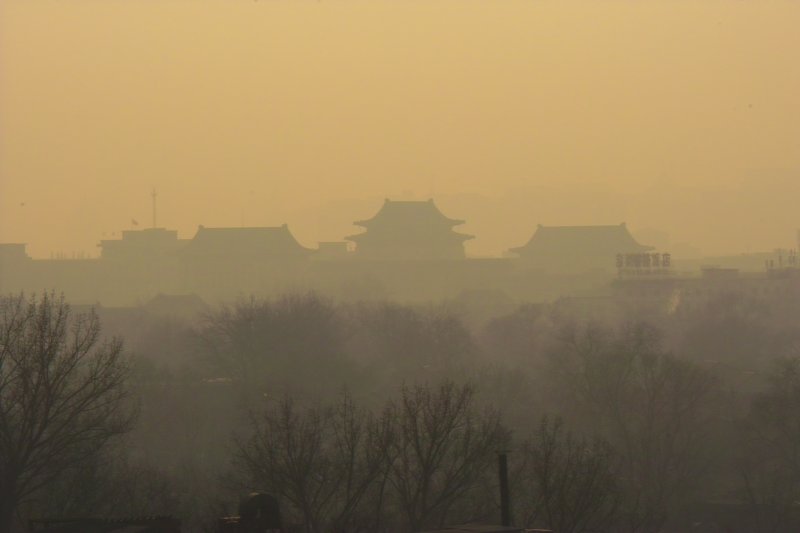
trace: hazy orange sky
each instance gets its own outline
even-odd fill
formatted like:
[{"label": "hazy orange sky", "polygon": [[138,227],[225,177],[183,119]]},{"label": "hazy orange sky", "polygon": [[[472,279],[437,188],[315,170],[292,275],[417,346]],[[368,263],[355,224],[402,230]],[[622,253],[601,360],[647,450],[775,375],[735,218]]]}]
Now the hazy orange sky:
[{"label": "hazy orange sky", "polygon": [[305,246],[355,233],[352,221],[369,217],[385,198],[435,198],[446,215],[469,221],[459,230],[477,235],[467,246],[472,255],[498,254],[527,240],[537,224],[594,224],[627,222],[634,232],[668,232],[671,247],[687,242],[711,254],[792,246],[800,223],[800,1],[433,0],[357,1],[339,0],[0,0],[0,242],[27,242],[30,255],[46,258],[53,251],[97,253],[96,242],[131,226],[132,218],[149,225],[151,187],[159,191],[159,223],[191,238],[197,226],[276,225],[286,222]]}]

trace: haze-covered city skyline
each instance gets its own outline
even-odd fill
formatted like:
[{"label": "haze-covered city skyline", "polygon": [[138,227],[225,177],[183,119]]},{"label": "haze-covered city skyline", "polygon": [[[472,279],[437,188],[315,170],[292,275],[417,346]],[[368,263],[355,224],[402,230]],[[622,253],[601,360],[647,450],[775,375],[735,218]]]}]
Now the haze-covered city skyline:
[{"label": "haze-covered city skyline", "polygon": [[529,238],[537,223],[555,225],[628,223],[634,232],[655,229],[712,255],[792,246],[798,222],[796,202],[800,188],[800,70],[796,57],[800,8],[795,2],[456,2],[114,2],[27,2],[8,0],[0,8],[0,113],[0,242],[27,242],[34,258],[60,251],[96,254],[96,242],[131,226],[132,219],[149,226],[151,188],[159,190],[159,223],[189,237],[199,226],[271,226],[287,223],[306,246],[352,234],[352,222],[372,213],[384,198],[435,198],[444,211],[467,221],[463,229],[478,237],[466,245],[470,256],[497,255]]},{"label": "haze-covered city skyline", "polygon": [[[321,242],[340,241],[357,230],[353,222],[368,216],[379,208],[385,199],[415,201],[433,199],[448,213],[466,220],[460,228],[476,237],[465,243],[466,255],[473,257],[498,257],[527,241],[538,226],[589,226],[625,223],[640,241],[674,252],[681,258],[770,251],[777,248],[797,247],[797,228],[792,225],[792,196],[786,193],[776,202],[775,215],[769,218],[756,216],[726,219],[725,210],[737,203],[740,212],[747,212],[749,202],[770,201],[756,189],[741,195],[741,188],[712,192],[727,201],[721,206],[702,206],[703,198],[712,191],[694,190],[695,200],[682,203],[677,199],[668,199],[656,212],[648,212],[635,194],[619,194],[601,187],[584,189],[578,196],[566,186],[557,188],[541,189],[541,195],[522,190],[495,197],[478,194],[416,194],[408,189],[392,195],[340,199],[308,208],[263,210],[252,207],[256,202],[254,191],[245,203],[251,209],[222,205],[219,210],[195,215],[193,220],[180,220],[171,210],[177,202],[157,190],[157,226],[178,231],[181,238],[191,238],[200,226],[219,227],[274,227],[287,224],[303,246],[314,248]],[[39,240],[14,239],[15,235],[33,234],[36,226],[11,232],[7,225],[3,242],[24,242],[31,257],[73,256],[92,257],[99,255],[99,240],[120,238],[123,231],[153,228],[152,189],[139,195],[140,204],[114,217],[117,227],[93,228],[87,220],[84,233],[58,240],[59,226]],[[683,228],[681,218],[688,212],[702,210],[719,222],[691,233],[670,230],[668,222],[673,215],[677,221],[674,227]],[[35,203],[25,202],[19,206],[23,218],[36,209]],[[593,195],[601,199],[598,204],[581,207],[580,202]],[[668,188],[661,193],[674,196],[679,192]],[[716,240],[720,244],[707,246]]]},{"label": "haze-covered city skyline", "polygon": [[581,533],[798,533],[800,526],[800,63],[800,0],[0,0],[0,533]]}]

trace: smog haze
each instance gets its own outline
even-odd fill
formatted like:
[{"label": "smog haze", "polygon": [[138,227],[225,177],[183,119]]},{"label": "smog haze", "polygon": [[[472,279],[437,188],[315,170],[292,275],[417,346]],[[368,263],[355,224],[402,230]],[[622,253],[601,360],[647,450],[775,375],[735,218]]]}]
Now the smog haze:
[{"label": "smog haze", "polygon": [[0,533],[527,533],[798,533],[800,514],[800,1],[790,0],[0,0]]},{"label": "smog haze", "polygon": [[671,243],[688,243],[710,254],[768,250],[793,244],[800,187],[800,6],[797,2],[673,1],[644,2],[488,1],[98,1],[4,0],[0,8],[0,242],[27,242],[29,255],[43,258],[55,251],[97,253],[96,243],[125,229],[151,226],[151,189],[158,190],[158,224],[191,239],[198,226],[288,226],[304,246],[341,239],[355,231],[351,222],[371,216],[385,199],[435,199],[444,212],[467,220],[462,230],[477,237],[465,245],[469,256],[498,255],[527,241],[537,224],[628,224],[632,232],[665,231]]}]

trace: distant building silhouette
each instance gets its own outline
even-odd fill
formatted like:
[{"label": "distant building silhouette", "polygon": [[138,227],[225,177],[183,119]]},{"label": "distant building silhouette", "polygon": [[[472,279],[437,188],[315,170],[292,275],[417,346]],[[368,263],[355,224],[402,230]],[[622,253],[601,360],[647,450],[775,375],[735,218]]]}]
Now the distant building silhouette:
[{"label": "distant building silhouette", "polygon": [[22,243],[0,243],[0,291],[5,292],[16,290],[20,283],[25,281],[30,270],[29,266],[32,260],[27,254],[26,249],[26,244]]},{"label": "distant building silhouette", "polygon": [[315,259],[320,260],[339,260],[348,259],[348,256],[351,255],[348,249],[348,242],[344,241],[331,241],[327,242],[318,242],[318,248],[315,255]]},{"label": "distant building silhouette", "polygon": [[0,243],[0,261],[24,261],[29,259],[26,250],[26,244],[22,243]]},{"label": "distant building silhouette", "polygon": [[551,270],[583,270],[597,268],[613,270],[617,254],[641,253],[653,249],[653,247],[639,244],[628,231],[626,223],[616,225],[578,226],[538,226],[536,231],[526,245],[508,250],[530,265]]},{"label": "distant building silhouette", "polygon": [[[100,258],[58,255],[52,259],[31,259],[21,243],[0,244],[0,292],[58,290],[75,305],[141,306],[144,301],[150,312],[163,316],[196,316],[205,306],[245,295],[268,296],[290,291],[315,290],[349,301],[395,298],[416,301],[450,299],[468,311],[508,306],[502,295],[513,295],[516,301],[546,301],[566,296],[603,302],[611,293],[623,301],[640,301],[643,294],[672,294],[676,286],[695,295],[694,284],[742,284],[746,291],[771,294],[775,287],[792,286],[800,279],[800,259],[795,249],[706,259],[691,268],[698,273],[705,266],[702,282],[682,280],[688,270],[684,261],[666,276],[665,254],[645,253],[653,248],[637,243],[624,224],[597,226],[539,226],[527,244],[510,250],[519,257],[465,258],[464,242],[474,237],[453,230],[465,221],[447,218],[432,201],[394,201],[387,199],[372,219],[355,222],[367,230],[337,242],[321,242],[315,250],[299,244],[286,225],[274,227],[199,227],[192,239],[180,239],[176,231],[157,227],[122,232],[120,238],[100,241]],[[649,279],[616,284],[612,290],[610,281],[625,277]],[[735,269],[754,277],[736,275]]]},{"label": "distant building silhouette", "polygon": [[232,261],[245,259],[272,260],[302,259],[308,256],[313,251],[300,245],[285,224],[278,227],[236,227],[208,228],[201,225],[194,237],[187,245],[184,251],[185,257],[190,260],[197,259],[219,258]]},{"label": "distant building silhouette", "polygon": [[442,214],[432,200],[424,201],[393,201],[387,198],[380,211],[371,219],[354,222],[354,224],[366,228],[366,232],[345,237],[356,244],[356,256],[360,259],[383,260],[430,260],[463,259],[465,255],[463,242],[475,237],[453,231],[453,227],[463,224],[463,220],[450,219]]},{"label": "distant building silhouette", "polygon": [[196,292],[214,299],[229,295],[255,293],[261,294],[279,292],[302,277],[313,250],[303,247],[285,225],[275,227],[243,227],[211,228],[200,226],[196,234],[181,252],[181,261],[185,284],[178,293]]},{"label": "distant building silhouette", "polygon": [[173,253],[181,247],[187,241],[178,239],[177,231],[160,228],[150,228],[150,229],[122,231],[122,239],[102,240],[98,245],[101,249],[101,258],[106,259],[130,261],[143,260],[148,260],[154,257]]}]

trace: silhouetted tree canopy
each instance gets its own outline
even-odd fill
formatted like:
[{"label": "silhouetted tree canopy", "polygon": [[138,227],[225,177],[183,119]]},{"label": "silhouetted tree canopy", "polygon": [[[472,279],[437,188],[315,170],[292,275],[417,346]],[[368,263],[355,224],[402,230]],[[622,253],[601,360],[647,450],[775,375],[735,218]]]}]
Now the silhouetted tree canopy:
[{"label": "silhouetted tree canopy", "polygon": [[0,530],[8,532],[17,506],[22,502],[35,498],[40,490],[56,481],[67,471],[82,464],[100,451],[110,439],[129,430],[132,419],[125,401],[127,394],[125,383],[128,367],[122,356],[122,346],[120,340],[102,341],[99,321],[94,313],[73,315],[62,297],[47,292],[40,297],[8,296],[0,297]]}]

